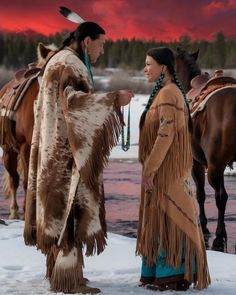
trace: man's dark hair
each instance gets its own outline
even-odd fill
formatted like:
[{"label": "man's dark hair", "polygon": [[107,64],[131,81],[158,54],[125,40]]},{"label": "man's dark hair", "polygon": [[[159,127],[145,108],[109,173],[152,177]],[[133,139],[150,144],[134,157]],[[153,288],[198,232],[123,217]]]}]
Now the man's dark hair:
[{"label": "man's dark hair", "polygon": [[66,38],[63,42],[63,47],[65,46],[69,46],[73,40],[77,41],[78,45],[78,53],[81,60],[84,61],[84,58],[82,49],[80,44],[86,37],[90,37],[93,40],[97,40],[95,39],[99,38],[99,35],[105,35],[105,30],[99,25],[97,23],[88,21],[89,22],[85,22],[79,25],[76,30],[70,33],[69,37]]},{"label": "man's dark hair", "polygon": [[78,26],[77,28],[74,32],[74,38],[79,41],[81,41],[85,39],[88,36],[93,40],[97,39],[101,34],[105,34],[105,31],[101,26],[94,22],[85,22]]},{"label": "man's dark hair", "polygon": [[78,26],[76,30],[70,33],[69,37],[68,37],[63,41],[63,45],[65,46],[69,46],[70,45],[72,40],[75,40],[79,42],[83,41],[88,36],[93,40],[97,39],[101,34],[105,34],[105,30],[95,22],[84,22]]}]

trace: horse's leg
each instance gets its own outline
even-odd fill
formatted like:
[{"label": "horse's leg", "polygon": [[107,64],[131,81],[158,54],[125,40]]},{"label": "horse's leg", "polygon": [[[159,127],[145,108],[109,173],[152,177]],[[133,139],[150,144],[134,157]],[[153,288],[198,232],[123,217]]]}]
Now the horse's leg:
[{"label": "horse's leg", "polygon": [[216,167],[216,166],[212,164],[208,166],[208,180],[211,186],[214,188],[215,192],[216,205],[218,209],[218,219],[216,233],[216,237],[213,243],[212,248],[212,249],[220,251],[224,251],[224,246],[225,244],[227,248],[227,234],[226,232],[224,220],[226,204],[228,199],[228,196],[224,186],[224,167]]},{"label": "horse's leg", "polygon": [[207,219],[206,217],[204,205],[206,196],[204,187],[205,185],[205,166],[194,160],[193,163],[192,175],[195,183],[196,185],[196,193],[199,206],[200,216],[199,216],[203,233],[205,235],[209,235],[210,232],[209,231],[207,227]]},{"label": "horse's leg", "polygon": [[27,143],[23,143],[25,144],[21,145],[20,151],[20,155],[21,165],[18,165],[23,169],[18,169],[21,171],[19,171],[22,176],[23,173],[23,185],[25,194],[23,208],[23,209],[25,213],[26,197],[27,189],[28,179],[28,175],[29,161],[30,151],[30,147]]},{"label": "horse's leg", "polygon": [[19,185],[19,175],[17,171],[17,154],[13,149],[9,149],[9,150],[3,152],[3,163],[8,173],[9,173],[8,178],[8,183],[5,179],[6,183],[4,185],[4,190],[9,192],[8,194],[11,200],[10,207],[10,214],[9,219],[19,219],[18,210],[18,206],[16,198],[16,192]]}]

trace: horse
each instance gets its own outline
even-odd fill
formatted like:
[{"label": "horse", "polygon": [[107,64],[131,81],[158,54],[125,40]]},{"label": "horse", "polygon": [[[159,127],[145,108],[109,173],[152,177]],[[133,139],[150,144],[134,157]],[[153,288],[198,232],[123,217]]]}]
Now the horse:
[{"label": "horse", "polygon": [[[207,221],[204,206],[206,196],[204,187],[205,183],[205,172],[207,168],[207,177],[209,183],[215,191],[215,199],[218,212],[218,217],[217,226],[215,234],[216,236],[213,242],[212,249],[222,251],[224,251],[225,246],[227,252],[227,236],[224,219],[225,215],[225,210],[228,197],[224,184],[224,171],[227,165],[231,166],[236,159],[236,131],[235,127],[236,109],[236,87],[224,87],[212,93],[211,97],[207,102],[204,109],[196,114],[192,119],[192,140],[193,162],[192,176],[196,186],[196,193],[199,206],[200,216],[199,216],[203,232],[206,236],[210,234],[207,225]],[[176,71],[185,91],[188,92],[191,88],[190,83],[192,79],[202,73],[196,61],[198,57],[198,51],[192,54],[189,53],[184,50],[178,49],[176,55]]]},{"label": "horse", "polygon": [[[18,209],[19,209],[16,198],[16,194],[19,183],[20,175],[23,175],[23,184],[25,195],[27,189],[30,148],[34,122],[33,107],[39,91],[39,81],[38,77],[32,80],[28,87],[24,88],[21,100],[14,112],[11,111],[7,114],[2,112],[4,111],[3,104],[3,99],[9,105],[11,98],[15,93],[15,89],[20,88],[26,76],[41,70],[52,53],[56,50],[55,46],[45,46],[41,43],[38,44],[38,64],[34,65],[30,64],[28,70],[21,70],[17,72],[15,78],[4,85],[0,91],[0,102],[1,118],[0,122],[1,144],[3,151],[2,161],[5,168],[8,173],[4,178],[3,190],[5,196],[11,199],[10,208],[10,219],[19,219]],[[25,207],[25,197],[24,201],[23,210]],[[8,115],[12,112],[9,120]]]}]

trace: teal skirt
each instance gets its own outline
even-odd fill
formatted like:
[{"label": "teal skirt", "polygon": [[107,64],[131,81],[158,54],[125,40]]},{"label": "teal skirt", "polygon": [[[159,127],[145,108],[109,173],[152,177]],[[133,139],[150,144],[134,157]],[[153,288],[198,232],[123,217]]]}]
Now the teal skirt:
[{"label": "teal skirt", "polygon": [[[183,254],[181,266],[179,268],[175,268],[172,266],[167,264],[166,261],[166,256],[164,252],[160,254],[157,258],[156,263],[155,263],[151,266],[147,266],[146,262],[147,262],[146,258],[142,257],[141,277],[141,281],[148,281],[146,282],[156,279],[161,279],[159,280],[168,279],[166,280],[173,278],[183,277],[185,272],[184,250],[183,249]],[[194,263],[193,266],[193,274],[196,273],[196,263]]]}]

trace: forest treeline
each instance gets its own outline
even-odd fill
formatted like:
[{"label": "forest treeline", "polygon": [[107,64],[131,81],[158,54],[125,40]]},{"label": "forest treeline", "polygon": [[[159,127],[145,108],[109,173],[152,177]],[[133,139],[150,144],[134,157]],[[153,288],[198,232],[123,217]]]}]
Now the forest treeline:
[{"label": "forest treeline", "polygon": [[[168,46],[175,51],[179,47],[180,47],[191,52],[194,52],[199,49],[199,58],[198,60],[200,67],[209,69],[214,68],[236,68],[236,40],[226,38],[222,32],[218,32],[215,36],[213,40],[209,41],[203,40],[193,40],[188,36],[182,36],[180,40],[167,43],[154,40],[143,40],[133,39],[129,40],[125,39],[115,41],[107,40],[105,47],[105,53],[99,60],[97,65],[101,67],[118,67],[126,69],[130,69],[139,70],[143,68],[144,64],[146,51],[150,48],[161,46]],[[62,45],[62,41],[68,33],[67,31],[63,31],[63,32],[48,36],[49,37],[33,33],[29,34],[21,33],[8,33],[0,32],[0,66],[3,66],[8,69],[18,69],[27,66],[27,64],[37,61],[37,51],[36,49],[39,42],[43,42],[45,44],[51,44],[53,43],[58,46]]]}]

